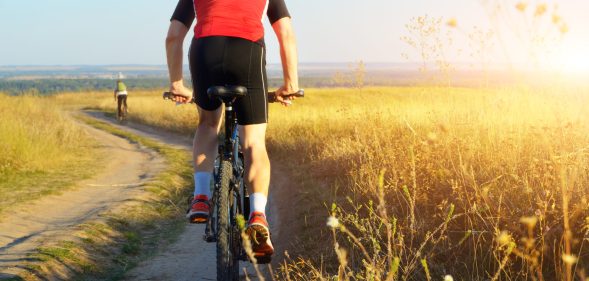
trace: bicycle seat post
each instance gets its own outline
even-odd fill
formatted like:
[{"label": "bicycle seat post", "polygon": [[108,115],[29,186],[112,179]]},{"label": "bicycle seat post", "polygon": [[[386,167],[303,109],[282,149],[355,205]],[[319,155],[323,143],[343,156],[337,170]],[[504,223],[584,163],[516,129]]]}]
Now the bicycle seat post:
[{"label": "bicycle seat post", "polygon": [[207,89],[207,94],[211,99],[216,98],[223,102],[225,106],[225,126],[224,157],[228,158],[235,157],[235,156],[231,150],[233,143],[232,143],[236,136],[233,135],[236,128],[237,120],[236,114],[233,108],[233,105],[237,98],[245,96],[247,93],[247,88],[240,86],[214,86]]},{"label": "bicycle seat post", "polygon": [[225,153],[230,159],[232,155],[231,153],[231,149],[233,145],[232,141],[233,141],[232,135],[233,135],[235,129],[234,126],[236,123],[236,118],[235,113],[233,108],[233,104],[235,97],[231,100],[224,101],[225,107]]}]

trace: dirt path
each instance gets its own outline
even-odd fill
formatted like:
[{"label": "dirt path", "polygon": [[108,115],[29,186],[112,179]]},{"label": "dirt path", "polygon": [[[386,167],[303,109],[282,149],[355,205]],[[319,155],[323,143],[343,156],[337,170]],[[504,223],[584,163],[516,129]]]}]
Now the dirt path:
[{"label": "dirt path", "polygon": [[[131,199],[142,195],[143,190],[142,186],[164,167],[163,160],[154,152],[124,139],[82,124],[102,145],[107,155],[105,170],[89,180],[80,183],[79,188],[56,195],[46,197],[25,206],[19,207],[4,216],[0,225],[0,279],[12,278],[24,271],[23,264],[31,260],[28,255],[38,247],[48,242],[66,239],[78,225],[88,220],[97,218],[103,212],[114,208]],[[215,257],[215,245],[203,242],[204,225],[188,225],[174,244],[170,245],[150,259],[140,264],[126,275],[125,280],[216,280]],[[273,162],[271,190],[269,201],[269,220],[278,255],[274,260],[279,260],[287,242],[287,233],[281,236],[281,229],[288,233],[288,227],[281,227],[278,218],[288,217],[290,205],[279,205],[274,202],[286,202],[289,189],[286,174],[280,166]],[[130,123],[125,126],[120,126],[99,112],[88,112],[90,116],[112,123],[119,128],[141,136],[148,137],[177,148],[191,149],[191,138],[164,132],[144,125]],[[253,267],[248,263],[241,263],[242,268],[246,269],[251,280],[256,280]],[[262,270],[266,275],[268,271],[265,266]]]},{"label": "dirt path", "polygon": [[[127,274],[125,280],[133,281],[154,280],[174,280],[178,281],[211,280],[216,280],[215,244],[207,243],[202,240],[204,225],[187,225],[186,229],[180,236],[176,242],[157,254],[152,258],[141,263],[134,269]],[[279,218],[286,217],[284,221],[288,221],[288,217],[291,213],[289,209],[291,206],[287,204],[276,204],[276,202],[289,202],[288,195],[291,191],[284,167],[272,162],[271,188],[268,217],[277,253],[283,253],[289,242],[287,233],[281,233],[282,229],[288,230],[279,223]],[[120,128],[142,136],[149,137],[168,144],[190,150],[193,142],[191,138],[161,131],[148,126],[130,122],[125,126],[117,126]],[[257,280],[254,275],[254,268],[248,263],[241,262],[240,266],[246,269],[249,274],[248,279]],[[111,122],[114,120],[106,117],[101,113],[91,112],[92,117]],[[283,255],[279,254],[273,260],[280,261]],[[267,267],[263,266],[262,271],[267,275]],[[245,280],[245,274],[242,273],[242,280]]]},{"label": "dirt path", "polygon": [[131,199],[142,195],[144,191],[142,186],[161,170],[165,163],[156,153],[122,138],[114,136],[105,132],[85,125],[81,125],[99,142],[106,153],[105,169],[89,180],[81,182],[78,188],[59,195],[48,196],[5,213],[0,224],[0,279],[11,278],[23,271],[22,266],[25,261],[30,261],[28,255],[41,245],[53,241],[57,241],[67,238],[67,234],[72,232],[76,226],[88,220],[97,218],[103,211],[112,209]]}]

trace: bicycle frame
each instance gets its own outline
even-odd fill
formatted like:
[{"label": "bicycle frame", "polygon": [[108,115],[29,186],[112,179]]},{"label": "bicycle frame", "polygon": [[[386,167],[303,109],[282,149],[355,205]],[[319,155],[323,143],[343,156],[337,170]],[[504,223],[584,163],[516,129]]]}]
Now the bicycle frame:
[{"label": "bicycle frame", "polygon": [[[218,230],[216,228],[216,209],[219,203],[214,199],[218,198],[218,194],[220,187],[218,178],[220,175],[218,164],[224,161],[230,161],[232,164],[232,170],[233,179],[230,186],[233,198],[230,202],[236,204],[231,206],[225,206],[230,209],[236,208],[236,212],[229,212],[232,214],[241,215],[249,213],[248,207],[249,203],[247,199],[247,191],[243,182],[244,167],[243,156],[240,150],[240,146],[236,112],[233,109],[233,103],[235,99],[228,101],[224,101],[225,107],[225,123],[224,135],[218,149],[218,155],[214,175],[215,179],[215,183],[213,194],[213,198],[211,206],[210,217],[205,230],[204,240],[208,242],[216,242]],[[240,253],[237,257],[241,260],[246,261],[247,257],[241,246],[241,239],[237,245]],[[232,225],[237,226],[237,217],[232,217]]]}]

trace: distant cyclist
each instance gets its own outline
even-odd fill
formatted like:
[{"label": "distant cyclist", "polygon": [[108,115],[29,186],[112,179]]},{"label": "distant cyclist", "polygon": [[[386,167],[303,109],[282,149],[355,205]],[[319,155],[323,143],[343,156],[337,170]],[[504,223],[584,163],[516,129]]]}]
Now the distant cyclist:
[{"label": "distant cyclist", "polygon": [[238,118],[239,132],[245,157],[246,172],[244,180],[249,189],[251,210],[246,231],[253,243],[253,251],[259,254],[270,256],[274,252],[265,213],[270,180],[270,164],[265,145],[265,134],[267,125],[268,109],[266,62],[266,51],[264,41],[263,17],[267,15],[279,42],[283,71],[283,84],[276,92],[276,100],[286,105],[291,98],[285,96],[299,91],[297,68],[297,57],[296,42],[289,12],[283,0],[180,0],[172,17],[166,40],[167,61],[170,79],[170,92],[183,96],[175,99],[179,102],[187,102],[194,94],[183,85],[182,66],[183,62],[183,41],[195,17],[196,24],[189,54],[189,59],[195,99],[198,106],[199,122],[193,144],[195,190],[193,200],[187,216],[191,222],[202,222],[208,219],[209,212],[210,186],[222,116],[221,101],[208,98],[206,91],[210,86],[239,85],[247,87],[247,96],[239,99],[234,105]]},{"label": "distant cyclist", "polygon": [[118,120],[122,120],[124,118],[127,111],[127,98],[128,94],[126,85],[122,82],[122,78],[120,74],[119,73],[119,77],[117,80],[114,92],[114,97],[117,102],[117,116]]}]

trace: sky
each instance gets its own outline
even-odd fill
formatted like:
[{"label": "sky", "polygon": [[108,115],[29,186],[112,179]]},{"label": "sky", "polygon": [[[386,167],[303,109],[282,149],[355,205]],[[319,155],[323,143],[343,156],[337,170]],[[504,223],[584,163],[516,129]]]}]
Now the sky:
[{"label": "sky", "polygon": [[[171,15],[178,0],[0,0],[0,65],[60,65],[165,64],[165,53],[164,42]],[[406,25],[411,18],[427,14],[433,17],[455,18],[462,29],[456,32],[458,37],[464,36],[472,26],[488,26],[487,13],[481,4],[484,0],[363,0],[285,0],[291,13],[298,41],[299,59],[303,63],[324,62],[403,62],[402,53],[417,54],[399,38],[407,34]],[[559,0],[559,12],[571,28],[562,47],[566,57],[561,59],[578,64],[589,63],[586,52],[589,48],[589,19],[583,13],[589,10],[589,1],[579,0]],[[279,63],[277,43],[271,29],[266,22],[268,53],[268,63]],[[486,0],[506,2],[509,7],[514,7],[516,0]],[[531,6],[540,1],[528,0]],[[461,56],[457,55],[451,59],[460,60]],[[466,42],[464,37],[456,40]]]}]

